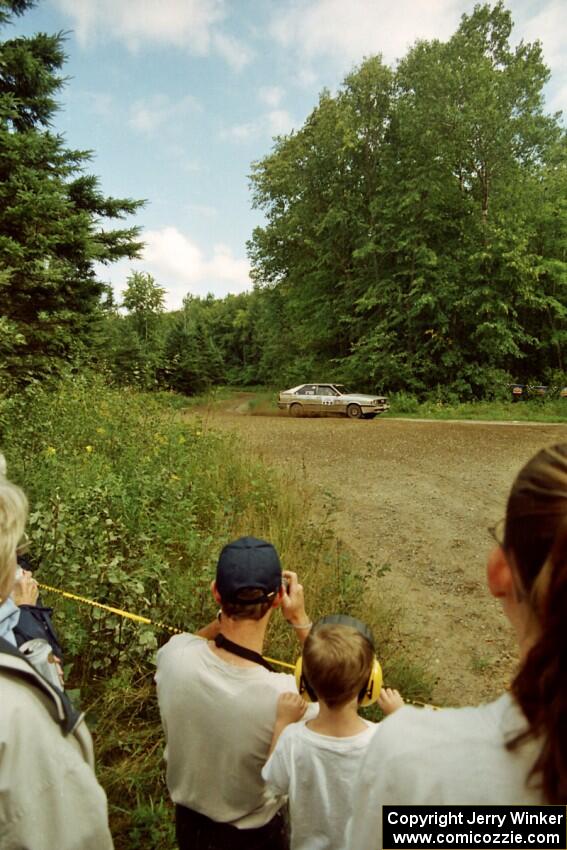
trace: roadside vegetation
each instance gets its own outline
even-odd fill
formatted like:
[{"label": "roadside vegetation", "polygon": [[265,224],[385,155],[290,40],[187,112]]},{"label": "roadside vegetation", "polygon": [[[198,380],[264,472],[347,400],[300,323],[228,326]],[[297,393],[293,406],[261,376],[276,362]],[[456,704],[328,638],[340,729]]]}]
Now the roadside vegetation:
[{"label": "roadside vegetation", "polygon": [[[408,418],[442,420],[561,422],[567,422],[567,398],[549,397],[535,398],[514,402],[510,400],[510,390],[501,393],[505,398],[490,401],[460,402],[456,399],[448,400],[443,392],[433,391],[428,399],[421,401],[417,396],[404,392],[394,393],[388,397],[391,406],[389,411],[377,417],[376,422],[386,418]],[[256,416],[287,416],[286,411],[280,411],[277,406],[278,388],[271,389],[263,387],[236,387],[220,386],[198,396],[186,397],[164,393],[160,396],[170,404],[186,410],[198,409],[205,417],[208,411],[223,406],[232,408],[241,413]]]},{"label": "roadside vegetation", "polygon": [[[389,684],[399,687],[410,699],[427,701],[431,688],[423,672],[400,656],[396,645],[395,606],[374,594],[369,608],[364,592],[368,578],[380,577],[381,565],[358,562],[332,532],[333,503],[314,505],[312,493],[300,483],[263,466],[242,451],[235,438],[209,430],[200,415],[188,419],[179,412],[182,397],[109,388],[99,376],[71,377],[49,389],[34,385],[17,396],[0,398],[0,448],[8,459],[10,475],[28,491],[31,507],[29,530],[34,571],[40,582],[191,632],[214,617],[215,609],[209,589],[220,547],[229,540],[247,533],[274,541],[285,568],[296,570],[304,583],[309,612],[313,618],[329,612],[348,612],[372,624]],[[150,847],[160,850],[174,847],[171,810],[164,784],[163,741],[153,683],[155,651],[170,635],[163,628],[142,625],[44,591],[43,600],[55,608],[55,621],[64,646],[67,687],[86,712],[95,740],[99,777],[109,796],[112,828],[118,850]],[[293,664],[298,653],[294,635],[276,613],[270,628],[267,655]]]},{"label": "roadside vegetation", "polygon": [[444,420],[528,421],[535,422],[567,422],[567,398],[537,398],[515,402],[508,400],[499,400],[470,402],[446,401],[434,398],[424,401],[405,393],[394,393],[390,398],[391,410],[384,416],[389,417],[418,418]]}]

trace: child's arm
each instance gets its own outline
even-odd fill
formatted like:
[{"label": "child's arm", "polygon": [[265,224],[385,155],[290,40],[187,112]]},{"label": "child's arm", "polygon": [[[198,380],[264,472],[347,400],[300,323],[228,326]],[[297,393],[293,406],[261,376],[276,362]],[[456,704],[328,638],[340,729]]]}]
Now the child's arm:
[{"label": "child's arm", "polygon": [[404,705],[404,700],[396,689],[386,688],[382,688],[377,702],[380,707],[386,716],[391,714]]},{"label": "child's arm", "polygon": [[280,695],[278,699],[275,724],[270,748],[268,753],[268,757],[271,755],[284,728],[288,725],[301,719],[305,712],[308,704],[299,695],[292,692],[285,692]]}]

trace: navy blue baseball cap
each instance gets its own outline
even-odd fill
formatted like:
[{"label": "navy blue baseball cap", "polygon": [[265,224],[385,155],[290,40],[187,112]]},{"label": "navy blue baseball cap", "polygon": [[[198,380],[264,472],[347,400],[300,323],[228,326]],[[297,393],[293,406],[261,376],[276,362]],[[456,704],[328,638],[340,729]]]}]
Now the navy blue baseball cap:
[{"label": "navy blue baseball cap", "polygon": [[[223,603],[256,604],[272,600],[282,585],[282,571],[277,551],[272,544],[254,537],[243,537],[228,544],[222,549],[217,563],[216,586]],[[263,594],[252,599],[241,598],[239,594],[246,589],[257,589],[263,591]]]}]

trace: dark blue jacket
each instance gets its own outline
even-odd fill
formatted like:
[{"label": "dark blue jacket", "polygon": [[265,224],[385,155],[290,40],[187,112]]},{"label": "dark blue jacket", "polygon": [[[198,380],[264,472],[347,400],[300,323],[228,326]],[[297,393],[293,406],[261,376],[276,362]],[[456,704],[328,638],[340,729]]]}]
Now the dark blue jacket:
[{"label": "dark blue jacket", "polygon": [[52,609],[39,605],[23,605],[19,606],[20,617],[17,626],[13,629],[18,647],[30,640],[38,638],[47,640],[51,646],[55,655],[61,660],[63,660],[63,653],[51,621]]}]

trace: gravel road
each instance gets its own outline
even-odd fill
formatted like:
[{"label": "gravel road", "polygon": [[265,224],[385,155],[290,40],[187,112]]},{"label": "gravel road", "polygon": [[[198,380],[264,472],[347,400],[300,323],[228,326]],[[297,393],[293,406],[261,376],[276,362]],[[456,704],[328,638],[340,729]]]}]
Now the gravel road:
[{"label": "gravel road", "polygon": [[294,469],[298,479],[305,480],[322,496],[328,490],[338,501],[335,524],[338,535],[366,562],[371,561],[375,569],[387,564],[391,569],[370,588],[368,593],[385,593],[403,604],[398,634],[404,652],[425,664],[436,680],[433,698],[436,703],[458,705],[494,697],[509,681],[516,659],[511,631],[485,585],[485,563],[492,544],[486,528],[503,516],[508,489],[518,468],[542,446],[567,440],[567,425],[394,420],[352,421],[340,418],[291,419],[283,416],[245,416],[234,407],[205,413],[210,425],[238,432],[244,445],[268,464]]}]

